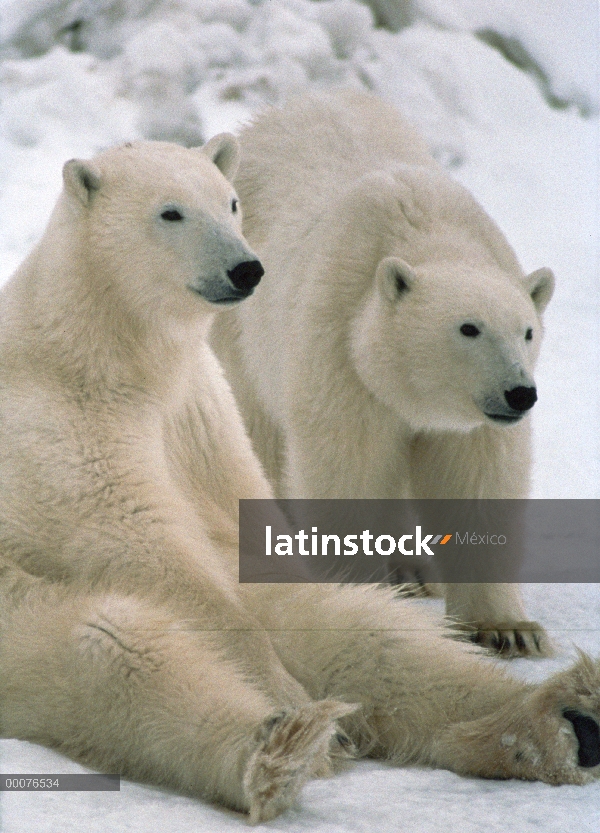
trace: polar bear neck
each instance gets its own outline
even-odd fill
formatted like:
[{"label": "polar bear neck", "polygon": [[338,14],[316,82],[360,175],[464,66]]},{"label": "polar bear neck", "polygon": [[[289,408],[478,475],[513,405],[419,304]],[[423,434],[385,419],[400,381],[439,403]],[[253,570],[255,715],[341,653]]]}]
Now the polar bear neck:
[{"label": "polar bear neck", "polygon": [[[206,314],[184,320],[171,319],[158,309],[153,317],[143,317],[127,306],[113,289],[116,280],[128,279],[126,275],[109,276],[103,281],[94,278],[81,239],[74,238],[65,216],[65,208],[59,201],[43,238],[15,274],[5,289],[2,310],[3,352],[12,353],[15,361],[32,363],[43,375],[59,377],[61,384],[86,397],[131,396],[136,392],[140,398],[164,397],[169,395],[191,361],[196,372],[212,317]],[[20,335],[11,338],[11,330]]]}]

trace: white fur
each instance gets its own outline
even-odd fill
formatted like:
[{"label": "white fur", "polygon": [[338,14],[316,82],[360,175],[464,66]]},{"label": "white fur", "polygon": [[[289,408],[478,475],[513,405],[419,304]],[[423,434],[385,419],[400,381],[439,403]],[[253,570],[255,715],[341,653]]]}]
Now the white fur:
[{"label": "white fur", "polygon": [[[211,341],[227,372],[255,448],[279,497],[295,498],[526,498],[530,473],[530,420],[526,415],[517,425],[493,422],[489,415],[505,411],[504,390],[534,386],[533,371],[542,336],[541,313],[552,293],[553,277],[547,268],[526,276],[501,232],[466,190],[453,181],[432,158],[423,141],[390,106],[362,92],[342,91],[296,98],[282,109],[269,109],[241,134],[242,160],[236,183],[245,210],[244,233],[260,255],[267,273],[254,299],[218,320]],[[517,589],[453,585],[446,587],[447,612],[471,624],[485,642],[485,628],[501,629],[515,646],[515,631],[523,630],[525,652],[538,652],[531,629],[542,646],[543,630],[526,619]],[[480,334],[473,339],[460,334],[463,323],[478,327]]]},{"label": "white fur", "polygon": [[[232,188],[212,162],[231,175],[234,164],[234,139],[221,137],[202,151],[150,143],[110,151],[89,162],[68,163],[64,191],[42,241],[0,295],[0,734],[52,745],[92,767],[199,795],[247,812],[252,822],[267,820],[291,805],[307,777],[326,773],[355,746],[359,752],[492,777],[538,778],[554,783],[584,783],[596,773],[578,764],[578,740],[562,711],[566,706],[599,719],[600,666],[585,657],[570,671],[534,688],[509,678],[466,645],[445,639],[439,622],[382,588],[303,585],[240,585],[237,581],[238,497],[272,497],[205,334],[216,308],[197,292],[239,258],[253,258],[231,210]],[[165,205],[175,205],[189,221],[171,226],[161,217]]]}]

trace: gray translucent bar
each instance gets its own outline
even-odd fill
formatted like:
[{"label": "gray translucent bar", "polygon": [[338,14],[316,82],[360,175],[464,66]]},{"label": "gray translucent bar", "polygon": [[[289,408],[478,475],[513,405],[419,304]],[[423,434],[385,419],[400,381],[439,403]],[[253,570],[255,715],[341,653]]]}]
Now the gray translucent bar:
[{"label": "gray translucent bar", "polygon": [[120,775],[89,774],[0,774],[0,791],[15,792],[24,792],[35,791],[39,792],[62,791],[120,791]]},{"label": "gray translucent bar", "polygon": [[403,582],[490,583],[498,582],[569,583],[600,582],[600,500],[454,500],[239,500],[239,582],[340,582],[363,583]]}]

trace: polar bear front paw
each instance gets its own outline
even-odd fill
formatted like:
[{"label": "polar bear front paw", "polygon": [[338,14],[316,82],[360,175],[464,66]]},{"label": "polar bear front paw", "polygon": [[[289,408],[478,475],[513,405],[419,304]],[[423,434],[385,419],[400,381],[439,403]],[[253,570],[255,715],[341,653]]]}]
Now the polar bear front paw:
[{"label": "polar bear front paw", "polygon": [[548,657],[553,655],[553,650],[551,642],[544,628],[536,622],[530,621],[520,621],[516,622],[478,622],[470,624],[457,624],[453,627],[464,633],[473,642],[504,658],[529,657]]}]

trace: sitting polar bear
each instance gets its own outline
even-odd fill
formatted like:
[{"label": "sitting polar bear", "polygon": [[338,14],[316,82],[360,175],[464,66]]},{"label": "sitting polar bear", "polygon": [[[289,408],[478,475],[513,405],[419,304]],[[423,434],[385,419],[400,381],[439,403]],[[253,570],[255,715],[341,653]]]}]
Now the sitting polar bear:
[{"label": "sitting polar bear", "polygon": [[272,492],[254,455],[221,370],[206,341],[214,313],[253,292],[263,269],[241,235],[240,208],[230,181],[237,159],[236,141],[225,133],[198,151],[161,143],[137,143],[106,151],[91,161],[70,161],[64,168],[64,189],[44,236],[0,296],[0,735],[48,744],[94,768],[160,784],[246,811],[254,822],[273,817],[293,802],[303,782],[355,751],[487,777],[539,779],[552,783],[586,783],[600,770],[600,662],[583,657],[571,669],[533,687],[511,678],[462,643],[449,641],[428,616],[383,587],[238,584],[238,497],[271,497]]},{"label": "sitting polar bear", "polygon": [[[349,90],[294,98],[285,108],[265,111],[241,136],[242,162],[236,183],[245,211],[244,232],[265,265],[266,277],[255,300],[217,321],[211,341],[225,368],[256,451],[279,498],[526,498],[530,474],[530,422],[526,417],[537,397],[532,373],[542,337],[541,314],[553,292],[553,274],[546,268],[524,276],[513,252],[496,226],[466,190],[453,181],[433,159],[423,141],[389,105],[367,94]],[[517,586],[505,584],[452,584],[445,587],[447,613],[471,626],[473,638],[508,654],[542,654],[550,650],[542,627],[527,620]]]}]

